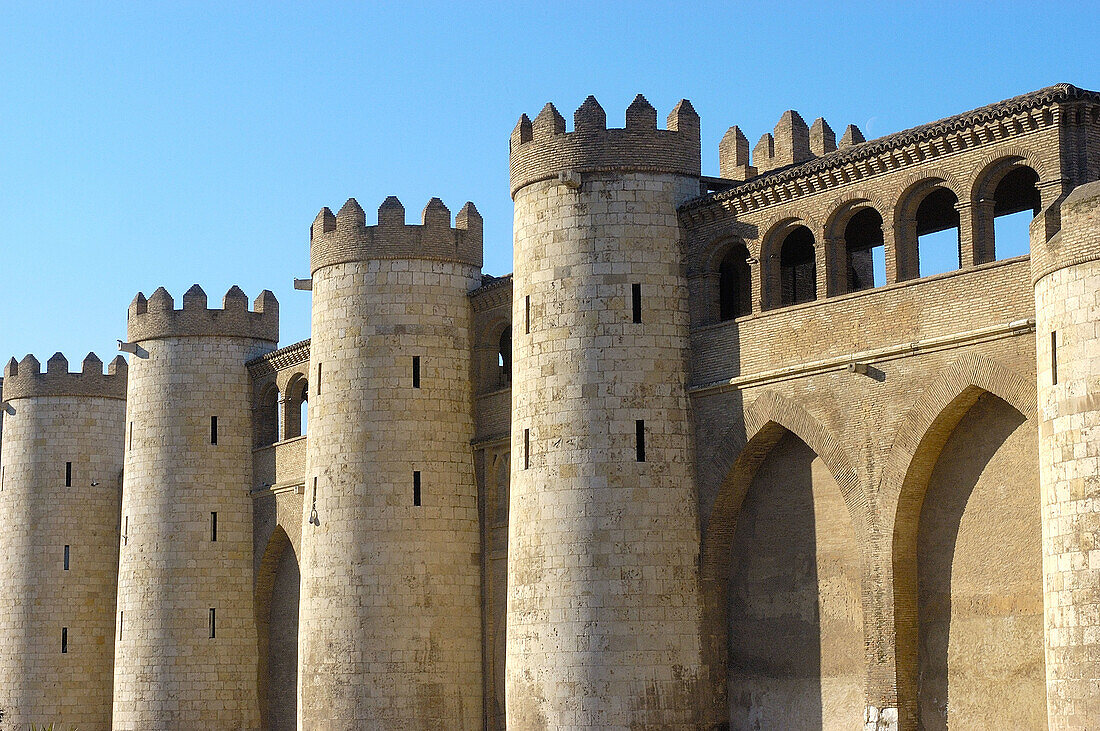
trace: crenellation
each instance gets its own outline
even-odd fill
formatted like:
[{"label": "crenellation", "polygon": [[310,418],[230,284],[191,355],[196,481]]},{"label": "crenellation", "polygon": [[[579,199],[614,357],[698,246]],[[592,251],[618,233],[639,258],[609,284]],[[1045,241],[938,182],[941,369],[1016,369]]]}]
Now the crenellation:
[{"label": "crenellation", "polygon": [[107,372],[103,372],[103,362],[92,352],[83,360],[81,372],[69,372],[68,360],[59,352],[48,358],[46,373],[42,373],[39,361],[33,355],[27,354],[21,361],[11,358],[4,370],[4,383],[3,400],[9,402],[17,399],[53,396],[82,396],[118,399],[125,399],[127,379],[127,365],[124,359],[117,357],[108,365]]},{"label": "crenellation", "polygon": [[128,341],[135,342],[186,336],[212,336],[252,338],[274,342],[278,341],[279,315],[278,306],[273,294],[265,290],[256,300],[268,307],[248,312],[248,299],[235,284],[227,293],[221,309],[209,309],[205,292],[196,283],[183,296],[183,309],[174,310],[174,298],[164,287],[159,287],[147,300],[140,291],[130,305],[128,317]]},{"label": "crenellation", "polygon": [[813,156],[818,157],[838,150],[835,133],[823,117],[818,117],[813,123],[809,131],[810,141],[810,150]]}]

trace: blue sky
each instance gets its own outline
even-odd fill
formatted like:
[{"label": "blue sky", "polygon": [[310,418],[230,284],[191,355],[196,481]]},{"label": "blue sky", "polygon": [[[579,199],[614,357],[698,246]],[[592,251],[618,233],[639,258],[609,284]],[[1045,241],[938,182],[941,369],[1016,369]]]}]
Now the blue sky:
[{"label": "blue sky", "polygon": [[511,207],[507,179],[507,140],[516,119],[553,100],[566,117],[592,92],[617,126],[635,93],[644,93],[663,117],[681,96],[690,98],[703,120],[703,173],[717,174],[717,142],[729,125],[739,124],[753,143],[792,107],[808,121],[824,115],[839,135],[847,123],[858,124],[870,139],[1058,82],[1100,90],[1100,3],[1024,3],[799,3],[624,2],[287,4],[175,3],[4,3],[0,13],[0,358],[32,352],[43,361],[61,349],[75,368],[90,349],[108,361],[125,332],[125,309],[135,293],[165,286],[178,298],[197,281],[215,302],[234,283],[251,296],[270,287],[282,303],[284,345],[308,336],[309,294],[291,290],[292,278],[308,276],[308,226],[318,210],[356,196],[372,221],[374,209],[390,193],[400,197],[413,223],[430,196],[440,196],[453,212],[472,199],[486,218],[486,273],[511,272]]}]

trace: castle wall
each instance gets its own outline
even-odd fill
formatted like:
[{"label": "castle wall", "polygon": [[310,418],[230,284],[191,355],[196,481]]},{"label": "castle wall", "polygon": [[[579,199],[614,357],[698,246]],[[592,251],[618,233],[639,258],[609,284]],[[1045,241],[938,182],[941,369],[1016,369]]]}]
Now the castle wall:
[{"label": "castle wall", "polygon": [[207,310],[205,296],[196,286],[184,296],[184,310],[173,310],[171,298],[161,289],[147,303],[140,294],[131,307],[129,329],[138,346],[130,372],[127,408],[126,463],[122,505],[123,537],[119,565],[119,633],[115,649],[114,729],[150,729],[200,725],[206,728],[258,728],[257,640],[253,601],[252,406],[252,389],[245,363],[273,348],[278,327],[277,306],[269,292],[259,297],[256,313],[246,311],[247,301],[237,288],[226,295],[226,310]]},{"label": "castle wall", "polygon": [[[328,252],[342,250],[315,227],[307,478],[304,508],[299,653],[300,724],[304,729],[336,724],[410,725],[422,727],[478,728],[482,723],[479,527],[472,449],[471,316],[468,292],[480,284],[479,265],[465,260],[440,260],[414,245],[396,252],[389,248],[413,226],[387,238],[380,227],[360,230],[358,241],[379,237],[347,257],[357,260],[332,263]],[[420,358],[420,387],[413,383],[413,357]],[[420,475],[420,505],[416,504],[414,471]],[[347,205],[334,224],[338,236],[347,210]],[[425,212],[426,225],[434,202]]]},{"label": "castle wall", "polygon": [[[6,606],[0,617],[0,707],[5,711],[4,722],[16,727],[47,723],[77,724],[86,729],[110,729],[115,593],[125,400],[125,374],[98,377],[119,381],[116,396],[14,393],[29,376],[7,378],[7,416],[0,460],[0,557],[0,592]],[[71,463],[71,485],[66,485],[66,463]],[[38,377],[53,379],[56,373]]]}]

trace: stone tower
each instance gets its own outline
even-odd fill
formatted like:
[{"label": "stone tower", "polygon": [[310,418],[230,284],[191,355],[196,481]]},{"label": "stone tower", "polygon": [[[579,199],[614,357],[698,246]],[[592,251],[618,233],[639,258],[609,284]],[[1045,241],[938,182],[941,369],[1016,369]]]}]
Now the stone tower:
[{"label": "stone tower", "polygon": [[481,724],[481,651],[479,535],[476,486],[470,443],[474,435],[470,375],[471,310],[467,293],[479,285],[482,260],[482,219],[471,203],[462,208],[452,229],[450,211],[434,197],[423,210],[421,225],[406,225],[402,203],[390,196],[379,208],[377,225],[366,227],[364,212],[353,198],[335,215],[323,208],[311,228],[312,310],[307,459],[302,541],[299,653],[300,728],[356,727],[479,728]]},{"label": "stone tower", "polygon": [[4,606],[0,622],[0,707],[6,710],[4,721],[16,729],[49,722],[76,723],[89,730],[111,728],[111,668],[113,657],[115,593],[127,367],[122,357],[114,359],[104,376],[102,363],[93,353],[86,356],[81,373],[68,373],[68,361],[59,353],[49,359],[45,375],[33,355],[8,363],[2,389],[6,415],[0,478],[0,591]]},{"label": "stone tower", "polygon": [[278,336],[278,302],[266,289],[249,312],[245,293],[233,286],[225,296],[222,310],[208,309],[206,294],[196,285],[183,296],[183,310],[175,310],[171,295],[161,287],[147,300],[140,292],[130,306],[128,324],[131,358],[127,396],[126,450],[118,586],[113,724],[115,729],[223,728],[250,729],[258,727],[256,672],[257,645],[253,606],[253,558],[251,385],[245,362],[274,349]]},{"label": "stone tower", "polygon": [[514,208],[514,316],[506,702],[509,728],[694,728],[706,696],[701,657],[701,613],[697,571],[699,537],[693,469],[693,441],[687,394],[688,312],[677,205],[700,194],[699,118],[688,101],[681,101],[668,116],[668,130],[658,130],[656,111],[640,94],[626,111],[626,129],[607,129],[604,111],[592,96],[575,112],[573,133],[550,103],[532,122],[523,116],[511,136],[510,177]]},{"label": "stone tower", "polygon": [[1032,275],[1035,282],[1039,427],[1039,467],[1043,511],[1044,585],[1048,718],[1051,729],[1100,729],[1100,690],[1097,679],[1097,661],[1100,657],[1100,516],[1100,278],[1100,181],[1076,187],[1060,205],[1061,230],[1047,239],[1048,224],[1059,211],[1047,210],[1032,223]]}]

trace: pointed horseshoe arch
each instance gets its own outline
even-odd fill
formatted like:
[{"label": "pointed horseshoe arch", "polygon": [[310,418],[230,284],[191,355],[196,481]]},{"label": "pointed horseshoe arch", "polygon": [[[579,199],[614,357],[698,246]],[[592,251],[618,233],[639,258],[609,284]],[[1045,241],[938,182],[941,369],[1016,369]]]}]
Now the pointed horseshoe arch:
[{"label": "pointed horseshoe arch", "polygon": [[1029,420],[1034,420],[1036,413],[1034,381],[985,356],[969,353],[957,360],[927,387],[910,409],[893,443],[884,470],[879,500],[891,525],[885,526],[892,538],[890,585],[886,593],[892,600],[893,623],[895,630],[895,668],[900,710],[904,717],[916,719],[916,660],[918,652],[916,548],[919,518],[931,473],[944,446],[960,421],[983,393],[989,393],[1003,400]]}]

